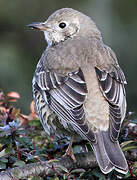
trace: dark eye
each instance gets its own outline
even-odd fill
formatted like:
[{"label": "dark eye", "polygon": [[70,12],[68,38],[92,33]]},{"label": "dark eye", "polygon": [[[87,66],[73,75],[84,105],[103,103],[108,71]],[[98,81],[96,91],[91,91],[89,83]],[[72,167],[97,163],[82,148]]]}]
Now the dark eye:
[{"label": "dark eye", "polygon": [[63,22],[59,24],[59,27],[63,29],[64,28],[66,27],[66,23]]}]

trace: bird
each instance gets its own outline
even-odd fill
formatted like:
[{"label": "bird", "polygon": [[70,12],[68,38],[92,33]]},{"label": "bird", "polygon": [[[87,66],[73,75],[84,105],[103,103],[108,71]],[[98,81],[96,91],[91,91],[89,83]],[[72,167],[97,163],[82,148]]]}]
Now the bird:
[{"label": "bird", "polygon": [[[61,8],[50,15],[46,21],[42,22],[35,22],[27,26],[32,29],[36,29],[44,32],[45,39],[47,42],[47,46],[42,55],[37,65],[32,82],[33,95],[37,111],[45,131],[49,135],[54,134],[55,136],[60,138],[65,137],[80,138],[88,141],[92,148],[101,171],[105,174],[115,170],[123,174],[128,173],[128,167],[127,162],[118,141],[121,125],[125,117],[126,111],[126,99],[125,84],[127,84],[124,73],[120,67],[116,56],[112,49],[108,46],[104,44],[101,33],[92,19],[83,13],[71,8]],[[72,140],[70,144],[72,145]]]}]

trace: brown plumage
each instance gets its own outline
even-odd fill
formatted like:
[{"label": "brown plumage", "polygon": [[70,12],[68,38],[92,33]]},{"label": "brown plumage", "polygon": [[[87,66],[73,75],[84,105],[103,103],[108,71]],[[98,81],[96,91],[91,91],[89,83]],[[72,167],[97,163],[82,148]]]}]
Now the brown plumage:
[{"label": "brown plumage", "polygon": [[97,28],[94,22],[87,16],[75,10],[68,8],[58,10],[54,13],[43,23],[34,23],[28,26],[38,29],[44,32],[45,37],[48,43],[48,46],[42,55],[38,63],[33,80],[33,93],[36,106],[39,115],[43,126],[45,130],[49,135],[54,134],[59,137],[70,136],[86,138],[90,143],[96,156],[99,166],[103,173],[108,173],[114,169],[125,174],[128,170],[127,163],[119,145],[118,140],[121,124],[125,116],[126,108],[126,98],[124,86],[126,80],[123,72],[119,66],[114,52],[107,46],[103,43],[100,31]]}]

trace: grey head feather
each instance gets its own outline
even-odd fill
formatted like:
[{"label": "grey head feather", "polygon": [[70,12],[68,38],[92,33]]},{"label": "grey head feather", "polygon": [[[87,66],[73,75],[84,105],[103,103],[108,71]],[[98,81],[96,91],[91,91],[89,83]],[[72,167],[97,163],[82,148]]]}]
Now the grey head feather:
[{"label": "grey head feather", "polygon": [[[43,33],[44,31],[45,38],[48,43],[49,46],[52,45],[59,43],[59,42],[67,40],[68,38],[72,38],[75,36],[93,37],[97,38],[101,40],[102,39],[101,34],[100,32],[91,18],[80,12],[70,8],[63,8],[56,11],[44,22],[46,27],[48,27],[48,30],[44,30]],[[66,25],[66,27],[62,28],[59,27],[60,22],[61,23],[65,23]]]}]

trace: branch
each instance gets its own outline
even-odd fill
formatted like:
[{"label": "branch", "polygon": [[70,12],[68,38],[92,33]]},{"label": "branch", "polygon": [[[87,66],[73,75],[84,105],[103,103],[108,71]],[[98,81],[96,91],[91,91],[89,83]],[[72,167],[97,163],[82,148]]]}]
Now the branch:
[{"label": "branch", "polygon": [[[36,176],[40,175],[45,176],[51,176],[57,174],[63,175],[63,173],[69,173],[71,170],[83,168],[81,169],[90,169],[98,166],[94,154],[91,152],[87,152],[89,153],[81,153],[75,154],[76,159],[76,163],[74,163],[72,159],[68,156],[63,157],[57,160],[52,160],[43,162],[35,163],[28,164],[22,167],[19,167],[13,168],[4,172],[0,173],[0,180],[11,180],[22,179],[26,178],[30,176]],[[131,159],[135,161],[137,160],[137,154],[135,150],[135,153],[132,154],[127,152],[125,154],[127,160],[131,160]]]},{"label": "branch", "polygon": [[61,174],[64,172],[66,173],[74,169],[79,168],[87,169],[92,168],[97,166],[96,158],[95,157],[92,152],[87,152],[89,153],[80,153],[75,155],[77,161],[75,164],[73,161],[69,156],[66,156],[54,161],[54,160],[38,163],[33,163],[20,167],[13,168],[4,172],[0,173],[0,180],[4,180],[19,179],[26,178],[32,175],[34,176],[43,175],[43,176],[46,175],[50,176],[55,174],[56,173]]}]

